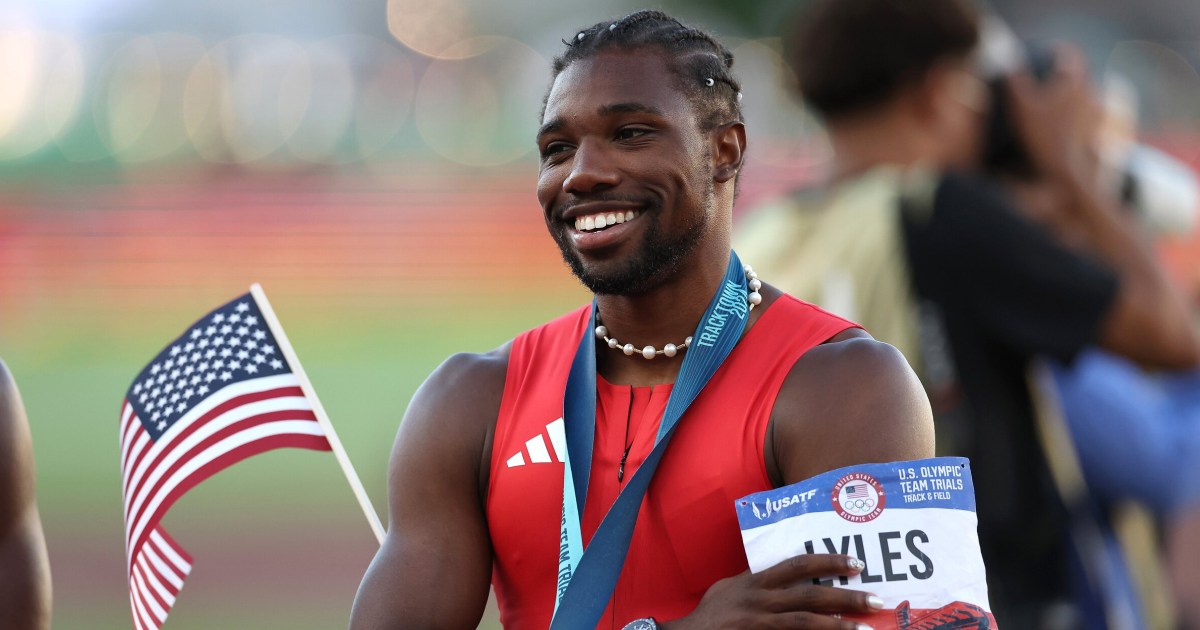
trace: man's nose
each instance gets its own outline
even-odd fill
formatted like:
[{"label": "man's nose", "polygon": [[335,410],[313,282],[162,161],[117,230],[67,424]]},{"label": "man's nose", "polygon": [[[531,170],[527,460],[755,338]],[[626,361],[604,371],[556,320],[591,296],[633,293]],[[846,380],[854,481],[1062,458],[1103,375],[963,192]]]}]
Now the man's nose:
[{"label": "man's nose", "polygon": [[580,143],[574,153],[571,174],[563,181],[563,189],[565,193],[581,194],[594,192],[616,186],[620,180],[619,171],[609,148],[589,140]]}]

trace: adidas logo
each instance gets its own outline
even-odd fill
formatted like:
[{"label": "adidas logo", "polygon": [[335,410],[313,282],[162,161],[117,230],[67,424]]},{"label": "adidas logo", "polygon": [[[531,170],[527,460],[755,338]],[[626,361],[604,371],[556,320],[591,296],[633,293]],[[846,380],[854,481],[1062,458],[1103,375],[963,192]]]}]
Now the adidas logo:
[{"label": "adidas logo", "polygon": [[[526,441],[524,449],[507,459],[507,467],[512,468],[528,464],[551,463],[562,463],[566,449],[564,423],[563,419],[559,418],[547,424],[545,432],[541,433]],[[545,439],[547,435],[554,454],[552,458]]]}]

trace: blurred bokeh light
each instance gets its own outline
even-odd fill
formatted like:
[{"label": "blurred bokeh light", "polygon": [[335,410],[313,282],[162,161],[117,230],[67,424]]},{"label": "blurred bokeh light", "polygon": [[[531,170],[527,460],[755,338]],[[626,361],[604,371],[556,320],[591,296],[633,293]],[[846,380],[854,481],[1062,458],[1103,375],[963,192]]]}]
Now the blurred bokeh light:
[{"label": "blurred bokeh light", "polygon": [[0,92],[0,159],[22,158],[37,151],[58,138],[76,117],[83,94],[83,65],[81,53],[74,40],[62,34],[47,31],[14,29],[0,32],[0,67],[6,68],[6,85]]},{"label": "blurred bokeh light", "polygon": [[[467,166],[481,167],[496,166],[510,162],[532,151],[537,124],[536,114],[548,83],[546,68],[550,64],[530,47],[514,39],[491,36],[465,40],[446,49],[450,55],[429,63],[417,90],[414,118],[421,136],[432,149],[449,160]],[[480,51],[474,54],[458,56],[459,51]]]},{"label": "blurred bokeh light", "polygon": [[[1138,125],[1143,134],[1154,136],[1174,136],[1191,141],[1200,131],[1200,77],[1195,66],[1176,50],[1158,43],[1149,41],[1121,41],[1114,46],[1103,68],[1106,76],[1118,76],[1130,83],[1137,102]],[[1192,151],[1200,151],[1200,147],[1193,146]]]},{"label": "blurred bokeh light", "polygon": [[475,47],[461,45],[480,33],[476,31],[475,22],[467,5],[460,0],[387,0],[387,22],[390,33],[401,43],[417,53],[433,58],[454,59],[472,56],[479,52]]}]

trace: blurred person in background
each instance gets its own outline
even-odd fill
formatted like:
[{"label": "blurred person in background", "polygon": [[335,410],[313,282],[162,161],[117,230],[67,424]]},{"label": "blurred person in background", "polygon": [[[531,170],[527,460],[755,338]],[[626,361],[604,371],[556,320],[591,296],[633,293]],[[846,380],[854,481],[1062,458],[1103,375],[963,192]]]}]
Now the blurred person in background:
[{"label": "blurred person in background", "polygon": [[546,628],[552,619],[560,575],[560,522],[567,523],[562,445],[582,417],[569,414],[564,436],[564,397],[573,363],[594,354],[595,370],[583,376],[581,390],[595,389],[595,431],[581,527],[586,541],[649,455],[668,400],[689,381],[684,358],[709,351],[691,341],[715,291],[745,276],[747,286],[722,295],[737,312],[727,318],[736,345],[686,412],[641,505],[630,545],[600,625],[608,629],[802,627],[852,630],[860,625],[831,616],[839,612],[866,612],[883,604],[867,593],[816,585],[812,578],[863,569],[861,561],[843,555],[809,554],[750,575],[732,502],[750,492],[790,484],[827,470],[861,462],[915,459],[932,455],[932,416],[919,383],[898,352],[869,338],[858,327],[764,285],[731,254],[732,208],[746,141],[731,53],[711,36],[652,10],[586,28],[566,39],[567,49],[556,61],[537,140],[542,159],[537,191],[548,228],[576,277],[596,295],[596,316],[586,307],[524,334],[490,354],[453,356],[424,383],[405,415],[392,455],[389,488],[391,523],[384,543],[364,578],[352,612],[351,628],[475,628],[493,584],[505,628]]},{"label": "blurred person in background", "polygon": [[[1163,555],[1180,628],[1200,628],[1200,570],[1194,561],[1200,557],[1200,468],[1186,463],[1200,459],[1200,369],[1152,371],[1110,351],[1094,347],[1084,350],[1072,363],[1049,361],[1043,384],[1060,409],[1084,475],[1090,508],[1115,512],[1110,526],[1114,532],[1130,531],[1128,501],[1145,506],[1162,522]],[[1122,192],[1121,214],[1131,231],[1151,246],[1164,237],[1194,234],[1200,205],[1200,186],[1193,171],[1153,149],[1136,144],[1135,100],[1125,79],[1109,77],[1104,92],[1105,107],[1093,144],[1102,161],[1097,183]],[[1157,550],[1133,549],[1119,561],[1138,574],[1137,586],[1153,627],[1162,627],[1168,619],[1151,609],[1170,600],[1149,595],[1147,589],[1163,587],[1155,572],[1144,560]],[[1074,242],[1088,228],[1074,216],[1049,203],[1027,203],[1018,207],[1067,242]],[[1114,580],[1115,592],[1127,588]],[[1132,538],[1124,543],[1138,545]]]},{"label": "blurred person in background", "polygon": [[1045,355],[1067,364],[1092,345],[1150,367],[1188,369],[1200,363],[1200,346],[1187,310],[1149,252],[1120,215],[1117,199],[1096,184],[1097,161],[1090,148],[1099,115],[1081,56],[1072,49],[1059,49],[1048,77],[1040,82],[1023,72],[1009,78],[1001,92],[1030,167],[1019,178],[986,171],[988,116],[997,105],[979,64],[981,16],[964,0],[818,0],[803,13],[790,34],[789,58],[805,102],[823,119],[834,154],[829,180],[751,212],[734,242],[761,258],[756,268],[788,291],[862,323],[874,336],[897,346],[918,370],[939,414],[939,450],[967,456],[973,461],[982,546],[994,612],[1000,623],[1012,628],[1078,627],[1080,616],[1071,606],[1063,508],[1039,445],[1026,374],[1031,359]]},{"label": "blurred person in background", "polygon": [[1071,364],[1053,363],[1051,369],[1056,392],[1090,490],[1102,505],[1132,500],[1148,508],[1162,521],[1164,541],[1164,560],[1180,628],[1200,628],[1200,568],[1196,567],[1200,552],[1200,468],[1193,463],[1200,460],[1200,370],[1149,373],[1130,360],[1097,348],[1088,348]]},{"label": "blurred person in background", "polygon": [[34,493],[35,477],[32,446],[28,423],[16,385],[6,365],[0,360],[0,628],[16,630],[41,630],[50,628],[51,604],[51,588],[49,564],[45,542]]}]

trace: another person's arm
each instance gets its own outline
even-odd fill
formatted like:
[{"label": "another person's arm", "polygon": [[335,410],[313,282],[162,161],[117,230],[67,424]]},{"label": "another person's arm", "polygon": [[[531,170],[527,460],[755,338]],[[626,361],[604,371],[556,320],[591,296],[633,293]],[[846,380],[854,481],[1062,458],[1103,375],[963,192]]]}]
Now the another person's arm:
[{"label": "another person's arm", "polygon": [[5,365],[0,361],[0,609],[2,616],[0,627],[24,630],[42,630],[50,627],[51,605],[51,590],[50,571],[44,537],[35,500],[35,477],[31,437],[23,406],[16,386]]},{"label": "another person's arm", "polygon": [[1060,202],[1052,223],[1067,227],[1085,249],[1112,267],[1119,280],[1119,289],[1098,330],[1097,342],[1104,348],[1148,366],[1179,369],[1200,366],[1200,341],[1186,304],[1156,262],[1155,257],[1117,207],[1117,201],[1097,184],[1094,147],[1098,110],[1081,53],[1065,46],[1058,53],[1055,73],[1043,85],[1024,74],[1010,81],[1010,98],[1021,139],[1043,180],[1053,187]]},{"label": "another person's arm", "polygon": [[[1141,363],[1154,366],[1187,365],[1196,349],[1196,337],[1171,305],[1178,298],[1149,258],[1124,269],[1093,249],[1068,246],[1046,226],[1023,215],[998,180],[951,171],[942,177],[930,208],[914,202],[905,212],[904,227],[914,282],[920,294],[938,305],[948,320],[970,321],[988,341],[1028,356],[1046,355],[1068,364],[1084,348],[1097,345]],[[1129,259],[1137,259],[1140,245],[1131,239]],[[1161,321],[1141,300],[1160,305]]]},{"label": "another person's arm", "polygon": [[1111,201],[1098,194],[1095,188],[1076,180],[1067,183],[1067,198],[1087,236],[1088,248],[1114,267],[1120,280],[1119,290],[1111,309],[1101,325],[1098,343],[1104,348],[1147,366],[1172,369],[1188,369],[1200,365],[1200,342],[1186,303],[1154,259],[1154,255]]},{"label": "another person's arm", "polygon": [[466,629],[478,627],[487,600],[492,568],[492,553],[484,509],[485,480],[489,463],[491,429],[495,423],[503,391],[507,357],[506,349],[486,355],[456,355],[441,366],[416,393],[405,415],[392,453],[389,474],[389,526],[383,545],[365,574],[354,603],[350,626],[354,630],[383,629]]},{"label": "another person's arm", "polygon": [[[780,486],[795,483],[829,470],[857,464],[918,459],[934,456],[934,434],[931,408],[920,383],[901,354],[891,346],[874,340],[861,330],[851,330],[806,353],[789,374],[775,404],[765,454],[769,474]],[[813,585],[811,578],[857,574],[861,567],[851,568],[849,556],[819,554],[799,556],[758,574],[746,573],[720,581],[711,587],[695,611],[686,618],[662,625],[669,630],[686,630],[758,627],[833,630],[857,630],[857,622],[834,618],[832,613],[867,613],[882,605],[867,592]]]}]

